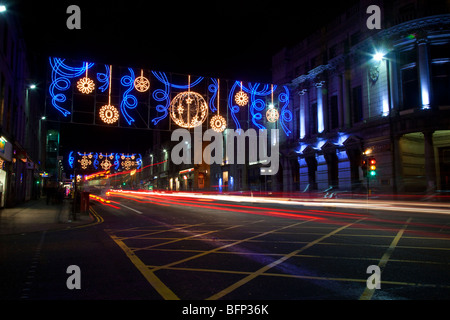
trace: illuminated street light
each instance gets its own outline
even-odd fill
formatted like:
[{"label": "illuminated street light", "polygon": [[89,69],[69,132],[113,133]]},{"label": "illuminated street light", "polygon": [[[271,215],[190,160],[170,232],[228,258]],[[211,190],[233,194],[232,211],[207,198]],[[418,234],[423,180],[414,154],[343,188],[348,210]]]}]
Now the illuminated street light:
[{"label": "illuminated street light", "polygon": [[36,85],[35,84],[31,84],[29,87],[29,89],[33,89],[31,90],[36,89]]},{"label": "illuminated street light", "polygon": [[7,11],[6,10],[6,6],[4,5],[0,5],[0,13]]},{"label": "illuminated street light", "polygon": [[373,56],[373,59],[376,61],[382,61],[384,57],[384,53],[380,52],[376,52]]}]

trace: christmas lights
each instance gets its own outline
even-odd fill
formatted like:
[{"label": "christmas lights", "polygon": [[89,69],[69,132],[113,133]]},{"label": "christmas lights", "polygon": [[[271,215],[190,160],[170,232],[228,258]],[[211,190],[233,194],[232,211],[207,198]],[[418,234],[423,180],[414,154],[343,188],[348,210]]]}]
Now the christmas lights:
[{"label": "christmas lights", "polygon": [[86,61],[86,70],[85,77],[81,78],[77,83],[77,87],[79,91],[85,94],[89,94],[94,90],[95,86],[94,82],[88,76],[88,64]]},{"label": "christmas lights", "polygon": [[128,113],[127,109],[135,109],[138,103],[137,99],[134,95],[130,94],[130,92],[134,87],[134,82],[135,78],[133,70],[130,68],[128,68],[130,75],[126,75],[121,78],[121,83],[124,87],[128,87],[123,94],[122,103],[121,101],[120,108],[121,112],[124,117],[124,118],[129,125],[131,125],[131,123],[135,121]]},{"label": "christmas lights", "polygon": [[149,80],[145,77],[143,75],[143,71],[141,68],[141,75],[134,80],[134,86],[137,91],[142,92],[149,90],[150,84]]},{"label": "christmas lights", "polygon": [[278,121],[279,117],[279,113],[277,109],[273,108],[269,108],[266,113],[266,118],[269,122],[273,123],[277,121]]},{"label": "christmas lights", "polygon": [[226,120],[219,114],[220,106],[220,81],[218,78],[217,83],[217,115],[213,116],[210,122],[210,125],[213,130],[217,132],[223,132],[226,128],[226,124],[227,126]]},{"label": "christmas lights", "polygon": [[230,113],[234,123],[235,123],[236,129],[237,130],[241,128],[239,121],[236,115],[240,110],[239,106],[234,104],[234,98],[233,100],[234,95],[233,94],[235,90],[239,83],[240,82],[236,81],[231,88],[231,89],[228,95],[228,106],[231,112],[232,113]]},{"label": "christmas lights", "polygon": [[108,105],[105,105],[100,108],[99,113],[100,118],[104,123],[108,124],[112,124],[118,121],[119,117],[119,113],[117,109],[112,105],[111,104],[111,83],[112,65],[110,65],[109,70],[109,96]]},{"label": "christmas lights", "polygon": [[271,103],[266,113],[266,117],[267,121],[273,123],[279,120],[279,113],[277,109],[275,109],[273,101],[273,95],[274,89],[272,84],[271,86]]},{"label": "christmas lights", "polygon": [[110,105],[105,105],[100,108],[99,114],[102,121],[108,124],[112,124],[118,121],[119,116],[119,112],[118,111],[114,106]]},{"label": "christmas lights", "polygon": [[247,105],[249,100],[248,95],[244,92],[242,90],[242,81],[241,84],[241,90],[237,93],[236,93],[235,97],[235,101],[237,105],[242,107],[243,106]]},{"label": "christmas lights", "polygon": [[218,115],[214,115],[211,119],[210,124],[212,129],[217,132],[223,132],[226,128],[226,121],[223,116]]},{"label": "christmas lights", "polygon": [[109,71],[109,66],[107,65],[105,65],[105,73],[97,73],[97,80],[101,83],[103,83],[103,85],[97,88],[102,92],[105,92],[109,85],[109,76],[110,78]]},{"label": "christmas lights", "polygon": [[86,69],[92,67],[93,63],[86,64],[81,67],[70,67],[64,63],[65,59],[55,58],[50,57],[49,59],[50,65],[52,69],[51,76],[51,82],[49,86],[49,93],[51,97],[51,102],[54,108],[59,112],[65,117],[72,113],[60,105],[67,100],[66,95],[61,92],[57,93],[54,91],[66,91],[70,88],[71,84],[70,79],[73,78],[78,77],[84,73]]},{"label": "christmas lights", "polygon": [[283,107],[281,108],[281,112],[280,123],[284,132],[285,132],[286,136],[289,136],[292,131],[288,128],[286,122],[290,122],[293,120],[293,116],[292,112],[288,109],[290,101],[289,96],[289,90],[287,86],[283,86],[283,89],[286,91],[281,93],[278,96],[278,100],[283,103],[284,103]]},{"label": "christmas lights", "polygon": [[218,79],[211,78],[211,80],[213,83],[212,85],[211,83],[208,87],[209,92],[213,93],[212,97],[210,98],[209,103],[210,111],[212,112],[216,112],[217,110],[217,109],[214,104],[214,101],[217,95],[217,89]]},{"label": "christmas lights", "polygon": [[[208,113],[208,107],[206,102],[200,94],[196,92],[191,92],[189,84],[188,85],[188,91],[182,92],[177,95],[172,101],[170,107],[170,115],[173,121],[179,126],[185,128],[191,128],[196,127],[202,124],[207,117]],[[188,83],[190,83],[190,76],[188,76]]]}]

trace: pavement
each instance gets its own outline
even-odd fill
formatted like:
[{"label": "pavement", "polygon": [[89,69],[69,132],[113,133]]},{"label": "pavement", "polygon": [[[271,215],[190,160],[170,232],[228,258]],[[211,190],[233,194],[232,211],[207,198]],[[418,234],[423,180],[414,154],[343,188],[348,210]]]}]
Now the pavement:
[{"label": "pavement", "polygon": [[75,220],[72,213],[72,199],[63,199],[61,203],[51,203],[47,204],[46,197],[35,200],[30,200],[11,208],[6,208],[0,209],[0,235],[19,234],[52,230],[61,230],[89,224],[95,221],[94,217],[89,213],[76,213]]}]

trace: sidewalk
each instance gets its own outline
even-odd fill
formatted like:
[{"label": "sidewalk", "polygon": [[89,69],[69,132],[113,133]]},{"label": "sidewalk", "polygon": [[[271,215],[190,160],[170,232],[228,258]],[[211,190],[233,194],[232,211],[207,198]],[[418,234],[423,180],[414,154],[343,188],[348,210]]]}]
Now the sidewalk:
[{"label": "sidewalk", "polygon": [[71,200],[65,198],[62,204],[46,204],[46,198],[42,198],[37,200],[31,200],[12,208],[8,208],[0,209],[0,235],[25,233],[49,230],[55,230],[68,229],[77,226],[88,224],[95,220],[89,213],[76,213],[76,220],[72,220],[71,209]]}]

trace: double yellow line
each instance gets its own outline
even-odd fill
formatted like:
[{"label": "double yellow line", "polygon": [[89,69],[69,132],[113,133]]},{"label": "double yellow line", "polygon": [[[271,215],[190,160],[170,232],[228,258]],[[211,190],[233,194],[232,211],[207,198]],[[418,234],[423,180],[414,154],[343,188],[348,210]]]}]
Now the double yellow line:
[{"label": "double yellow line", "polygon": [[85,226],[90,226],[102,223],[104,222],[104,220],[90,205],[89,210],[90,214],[94,217],[95,221],[92,223]]}]

